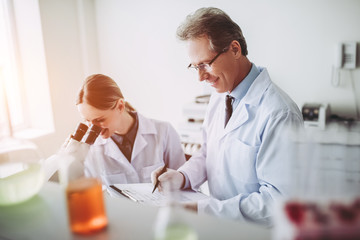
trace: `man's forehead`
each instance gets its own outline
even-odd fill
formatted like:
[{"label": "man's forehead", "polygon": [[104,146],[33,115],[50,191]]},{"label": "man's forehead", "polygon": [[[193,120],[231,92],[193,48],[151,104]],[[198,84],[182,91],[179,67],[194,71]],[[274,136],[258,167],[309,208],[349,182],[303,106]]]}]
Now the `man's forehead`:
[{"label": "man's forehead", "polygon": [[192,64],[198,64],[203,63],[203,62],[208,60],[214,56],[211,55],[215,54],[211,51],[210,43],[208,39],[204,37],[200,38],[188,40],[188,53],[190,60]]}]

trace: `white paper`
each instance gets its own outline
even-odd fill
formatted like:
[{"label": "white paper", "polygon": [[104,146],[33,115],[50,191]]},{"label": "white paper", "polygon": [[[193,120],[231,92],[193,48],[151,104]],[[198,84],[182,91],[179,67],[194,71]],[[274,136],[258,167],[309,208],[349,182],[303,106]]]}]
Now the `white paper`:
[{"label": "white paper", "polygon": [[[120,196],[124,197],[123,195],[134,201],[145,204],[159,206],[164,206],[170,203],[171,199],[165,194],[156,190],[152,194],[153,187],[154,187],[152,183],[138,183],[136,184],[116,184],[112,185],[118,190],[111,189],[112,193],[109,195],[116,196]],[[208,198],[208,196],[200,192],[191,191],[187,190],[183,190],[178,192],[177,191],[175,198],[177,202],[183,203],[190,202],[195,202],[199,200]]]}]

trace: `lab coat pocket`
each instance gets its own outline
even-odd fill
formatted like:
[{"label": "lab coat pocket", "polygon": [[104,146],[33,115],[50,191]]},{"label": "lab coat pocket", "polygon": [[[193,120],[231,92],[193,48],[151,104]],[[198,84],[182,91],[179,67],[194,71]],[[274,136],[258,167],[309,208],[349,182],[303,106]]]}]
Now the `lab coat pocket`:
[{"label": "lab coat pocket", "polygon": [[255,164],[258,147],[251,146],[246,144],[238,139],[234,139],[231,144],[227,144],[227,148],[225,151],[225,160],[226,158],[225,164],[229,164],[227,168],[231,177],[235,180],[250,183],[256,183],[258,182],[256,174]]},{"label": "lab coat pocket", "polygon": [[163,162],[159,162],[155,164],[150,166],[145,167],[141,170],[141,174],[142,182],[151,182],[151,173],[155,170],[161,166],[165,165],[164,164]]}]

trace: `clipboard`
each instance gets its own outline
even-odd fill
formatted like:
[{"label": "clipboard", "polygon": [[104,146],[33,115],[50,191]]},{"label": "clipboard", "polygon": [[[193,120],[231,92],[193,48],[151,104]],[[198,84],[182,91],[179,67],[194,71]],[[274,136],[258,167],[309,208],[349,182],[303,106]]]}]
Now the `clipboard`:
[{"label": "clipboard", "polygon": [[[133,201],[138,203],[156,206],[165,206],[170,202],[167,196],[161,192],[156,191],[152,194],[153,187],[153,183],[136,183],[134,184],[118,184],[110,185],[110,189],[112,189],[115,194],[115,197],[121,195],[120,197],[125,197]],[[210,198],[203,193],[190,190],[182,190],[178,192],[177,199],[179,203],[194,202],[204,199]]]}]

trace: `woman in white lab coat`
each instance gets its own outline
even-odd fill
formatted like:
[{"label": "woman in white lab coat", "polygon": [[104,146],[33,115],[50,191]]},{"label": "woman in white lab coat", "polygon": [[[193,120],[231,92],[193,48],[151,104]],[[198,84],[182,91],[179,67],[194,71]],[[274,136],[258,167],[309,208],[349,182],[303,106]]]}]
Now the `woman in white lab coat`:
[{"label": "woman in white lab coat", "polygon": [[170,169],[176,169],[185,163],[185,156],[182,149],[179,136],[175,130],[169,123],[161,121],[146,118],[134,110],[129,103],[125,101],[120,89],[114,80],[107,76],[100,74],[96,74],[88,77],[85,81],[78,95],[77,106],[82,117],[90,124],[94,124],[100,126],[102,130],[96,142],[92,145],[85,161],[85,167],[86,175],[93,176],[101,176],[104,185],[108,185],[123,183],[138,183],[151,182],[150,177],[152,171],[157,168],[166,164]]}]

